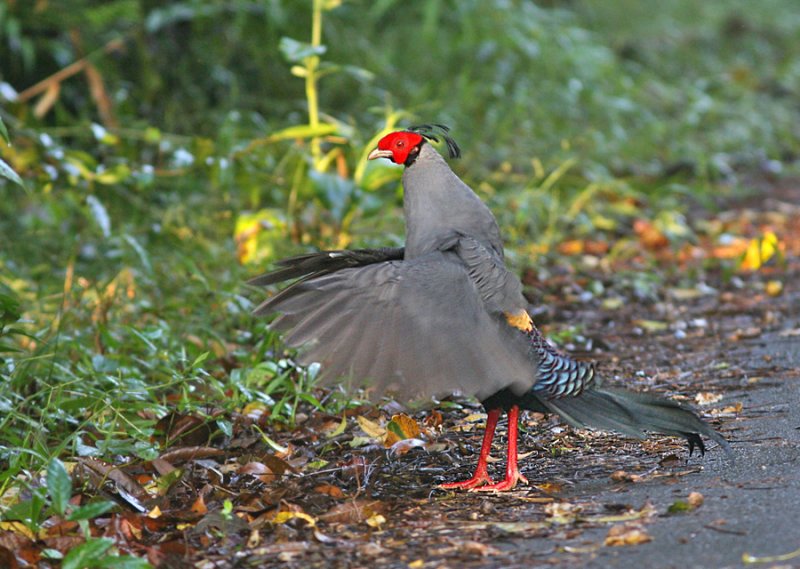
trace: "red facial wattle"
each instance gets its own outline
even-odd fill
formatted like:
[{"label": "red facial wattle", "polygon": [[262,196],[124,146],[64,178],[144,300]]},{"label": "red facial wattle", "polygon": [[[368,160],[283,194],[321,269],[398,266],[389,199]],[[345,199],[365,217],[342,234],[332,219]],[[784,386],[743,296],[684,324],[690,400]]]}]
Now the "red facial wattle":
[{"label": "red facial wattle", "polygon": [[404,131],[397,131],[384,136],[378,143],[377,148],[370,153],[368,159],[383,158],[388,158],[398,164],[405,164],[411,152],[421,144],[424,140],[423,136],[414,132]]}]

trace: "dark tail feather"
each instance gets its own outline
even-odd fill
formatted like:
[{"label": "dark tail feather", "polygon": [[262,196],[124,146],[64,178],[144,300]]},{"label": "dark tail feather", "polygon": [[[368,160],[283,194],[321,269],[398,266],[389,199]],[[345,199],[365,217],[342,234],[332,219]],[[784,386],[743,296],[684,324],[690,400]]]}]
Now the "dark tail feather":
[{"label": "dark tail feather", "polygon": [[727,441],[691,410],[674,401],[650,394],[607,388],[593,388],[585,391],[577,396],[548,399],[543,399],[542,403],[573,426],[615,431],[632,437],[645,438],[646,431],[683,437],[688,440],[690,456],[696,446],[703,455],[705,451],[702,435],[717,442],[730,456],[731,451]]}]

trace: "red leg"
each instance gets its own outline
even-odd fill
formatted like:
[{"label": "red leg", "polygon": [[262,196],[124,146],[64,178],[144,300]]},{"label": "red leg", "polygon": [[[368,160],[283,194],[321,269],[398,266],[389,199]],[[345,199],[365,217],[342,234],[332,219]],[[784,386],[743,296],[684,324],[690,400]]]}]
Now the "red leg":
[{"label": "red leg", "polygon": [[453,489],[458,488],[467,489],[471,489],[484,484],[493,484],[493,480],[489,477],[487,469],[487,458],[489,454],[497,423],[502,410],[498,408],[489,410],[481,449],[476,469],[474,475],[469,479],[465,481],[441,484],[438,488],[447,489]]},{"label": "red leg", "polygon": [[507,461],[506,476],[504,480],[498,483],[492,483],[479,487],[472,487],[470,491],[507,491],[513,489],[519,481],[528,483],[527,479],[523,476],[519,470],[517,461],[518,457],[517,451],[518,441],[518,429],[519,407],[515,405],[508,411],[508,440]]}]

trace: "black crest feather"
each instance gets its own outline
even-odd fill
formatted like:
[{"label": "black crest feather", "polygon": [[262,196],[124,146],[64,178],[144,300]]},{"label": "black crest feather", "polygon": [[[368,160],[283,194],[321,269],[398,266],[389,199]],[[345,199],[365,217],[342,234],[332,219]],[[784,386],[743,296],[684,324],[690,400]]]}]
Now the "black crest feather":
[{"label": "black crest feather", "polygon": [[460,149],[455,141],[449,134],[450,128],[445,125],[437,123],[431,123],[412,126],[406,130],[417,133],[426,139],[438,143],[440,138],[444,141],[447,147],[450,158],[458,158],[462,155]]}]

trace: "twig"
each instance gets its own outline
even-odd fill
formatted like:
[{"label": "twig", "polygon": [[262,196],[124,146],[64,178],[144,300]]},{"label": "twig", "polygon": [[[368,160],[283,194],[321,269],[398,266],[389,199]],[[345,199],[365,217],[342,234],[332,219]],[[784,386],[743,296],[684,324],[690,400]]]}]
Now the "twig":
[{"label": "twig", "polygon": [[23,103],[43,92],[47,91],[53,84],[57,84],[74,75],[84,70],[90,63],[91,58],[99,52],[108,53],[114,52],[122,48],[124,44],[124,40],[120,38],[115,38],[106,43],[103,47],[86,56],[81,58],[46,78],[19,93],[16,100]]}]

